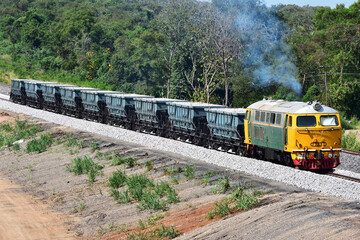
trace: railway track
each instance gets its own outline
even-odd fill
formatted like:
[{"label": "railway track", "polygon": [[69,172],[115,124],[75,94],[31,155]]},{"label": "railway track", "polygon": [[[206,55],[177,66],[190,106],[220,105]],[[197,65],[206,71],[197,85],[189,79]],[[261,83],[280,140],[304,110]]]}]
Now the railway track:
[{"label": "railway track", "polygon": [[326,175],[342,179],[358,183],[360,183],[360,179],[358,178],[348,176],[344,175],[331,172],[327,173],[326,174]]},{"label": "railway track", "polygon": [[358,151],[350,150],[346,149],[342,149],[342,152],[348,154],[360,156],[360,152]]}]

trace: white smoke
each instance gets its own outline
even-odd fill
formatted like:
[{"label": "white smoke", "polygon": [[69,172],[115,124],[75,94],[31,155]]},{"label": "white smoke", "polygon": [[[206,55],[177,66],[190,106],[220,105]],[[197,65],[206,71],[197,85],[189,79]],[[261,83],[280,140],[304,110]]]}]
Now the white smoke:
[{"label": "white smoke", "polygon": [[266,86],[275,83],[280,84],[293,90],[297,95],[301,95],[302,89],[301,85],[296,78],[298,72],[293,60],[290,48],[285,42],[282,32],[286,30],[282,23],[277,17],[270,13],[269,9],[264,5],[255,0],[239,0],[237,4],[241,4],[241,10],[238,15],[236,21],[243,39],[246,44],[245,57],[245,64],[248,72],[252,72],[253,74],[255,83],[261,86]]}]

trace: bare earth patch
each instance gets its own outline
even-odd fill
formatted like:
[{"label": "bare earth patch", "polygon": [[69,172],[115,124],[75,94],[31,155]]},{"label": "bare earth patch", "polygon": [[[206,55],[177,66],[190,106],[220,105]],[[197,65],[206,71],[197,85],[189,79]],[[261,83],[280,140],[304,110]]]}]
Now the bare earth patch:
[{"label": "bare earth patch", "polygon": [[0,239],[8,240],[13,239],[75,239],[74,232],[71,232],[64,222],[69,218],[62,214],[50,210],[49,206],[30,196],[23,193],[20,187],[1,176],[0,181]]}]

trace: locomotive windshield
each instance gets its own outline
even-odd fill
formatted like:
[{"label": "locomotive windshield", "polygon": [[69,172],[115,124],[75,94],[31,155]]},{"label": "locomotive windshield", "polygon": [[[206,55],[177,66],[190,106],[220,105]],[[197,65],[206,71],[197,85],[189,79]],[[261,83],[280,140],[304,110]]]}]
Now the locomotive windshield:
[{"label": "locomotive windshield", "polygon": [[327,116],[322,116],[320,117],[320,121],[322,126],[337,126],[339,125],[337,116],[333,115],[329,115]]},{"label": "locomotive windshield", "polygon": [[297,127],[312,127],[316,126],[316,120],[315,116],[298,116],[297,119]]}]

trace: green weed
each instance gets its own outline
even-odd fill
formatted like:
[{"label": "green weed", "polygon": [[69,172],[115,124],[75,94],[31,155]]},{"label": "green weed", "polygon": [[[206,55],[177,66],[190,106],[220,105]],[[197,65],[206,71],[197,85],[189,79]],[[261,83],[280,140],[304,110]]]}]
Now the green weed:
[{"label": "green weed", "polygon": [[209,178],[207,176],[203,176],[199,183],[201,185],[202,185],[206,186],[211,184]]},{"label": "green weed", "polygon": [[1,124],[0,126],[0,130],[4,131],[8,133],[13,131],[13,129],[10,125],[9,123],[4,123],[6,124]]},{"label": "green weed", "polygon": [[144,230],[140,230],[143,228],[139,221],[139,225],[140,231],[136,233],[128,234],[127,237],[128,240],[139,240],[158,239],[171,239],[175,238],[180,235],[181,235],[181,232],[177,230],[175,226],[171,225],[168,227],[163,224],[158,228],[155,229],[151,231],[147,231],[146,232],[145,227]]},{"label": "green weed", "polygon": [[35,136],[38,132],[42,131],[42,128],[28,123],[25,119],[24,121],[20,120],[15,120],[17,121],[13,124],[8,124],[10,123],[2,124],[0,126],[0,147],[6,146],[8,147],[12,145],[15,142],[22,139],[28,139],[31,137]]},{"label": "green weed", "polygon": [[150,216],[148,218],[148,223],[149,225],[153,225],[153,227],[156,223],[156,221],[157,221],[164,218],[164,215],[162,214],[156,214],[158,215]]},{"label": "green weed", "polygon": [[168,227],[162,224],[161,227],[155,230],[154,229],[155,236],[159,238],[163,238],[167,237],[167,238],[171,239],[175,238],[181,234],[182,233],[178,231],[174,225],[170,225],[170,227]]},{"label": "green weed", "polygon": [[144,192],[143,190],[143,196],[140,202],[140,209],[146,209],[161,210],[165,211],[168,210],[168,206],[167,208],[166,203],[162,198],[161,200],[157,194],[145,190]]},{"label": "green weed", "polygon": [[178,179],[174,176],[172,176],[170,180],[170,184],[175,185],[179,184],[179,183]]},{"label": "green weed", "polygon": [[163,173],[165,174],[163,175],[173,175],[176,171],[174,165],[173,165],[169,167],[165,169],[164,169]]},{"label": "green weed", "polygon": [[136,162],[136,160],[132,158],[122,157],[116,157],[114,158],[113,156],[112,166],[116,166],[121,165],[126,163],[128,168],[134,167]]},{"label": "green weed", "polygon": [[189,180],[190,180],[194,178],[195,176],[195,171],[192,165],[188,164],[187,164],[185,168],[184,175],[188,181]]},{"label": "green weed", "polygon": [[40,139],[34,139],[27,143],[26,152],[28,153],[32,152],[36,152],[40,153],[46,151],[48,147],[50,147],[51,146],[53,142],[53,138],[51,134],[50,133],[46,133],[41,135]]},{"label": "green weed", "polygon": [[144,223],[140,218],[138,221],[139,228],[142,230],[146,229],[146,223]]},{"label": "green weed", "polygon": [[147,161],[145,164],[146,169],[147,171],[151,171],[153,168],[153,162],[151,161]]},{"label": "green weed", "polygon": [[95,157],[98,158],[102,158],[104,155],[104,153],[102,152],[97,152]]},{"label": "green weed", "polygon": [[231,195],[224,199],[215,203],[215,208],[208,213],[206,217],[209,219],[211,219],[217,216],[223,217],[235,211],[242,210],[248,210],[256,207],[260,205],[259,196],[262,196],[264,193],[258,190],[249,190],[245,191],[245,187],[239,184],[231,188],[233,192]]},{"label": "green weed", "polygon": [[110,187],[116,189],[122,186],[126,183],[127,177],[125,173],[121,171],[117,171],[113,173],[112,174],[108,179],[108,182]]},{"label": "green weed", "polygon": [[100,148],[98,143],[94,142],[92,142],[91,145],[91,151],[93,152],[99,149]]},{"label": "green weed", "polygon": [[253,194],[248,194],[244,193],[237,199],[236,200],[236,204],[235,208],[239,210],[248,210],[258,206],[260,203],[260,202],[257,197]]},{"label": "green weed", "polygon": [[219,193],[223,194],[227,192],[229,190],[230,186],[229,178],[226,176],[227,177],[223,177],[217,181],[216,192]]},{"label": "green weed", "polygon": [[209,212],[206,216],[208,219],[212,219],[216,216],[220,216],[223,217],[231,213],[231,210],[229,204],[229,202],[226,198],[225,200],[219,201],[218,200],[215,204],[215,208]]},{"label": "green weed", "polygon": [[129,191],[127,190],[123,192],[118,191],[120,190],[115,189],[111,189],[111,192],[110,193],[114,200],[118,202],[119,203],[127,203],[131,202],[131,198],[129,194]]},{"label": "green weed", "polygon": [[14,143],[16,144],[13,144],[12,150],[15,151],[19,151],[20,149],[20,145],[18,143]]},{"label": "green weed", "polygon": [[88,174],[90,184],[94,183],[95,181],[96,176],[100,174],[100,170],[104,167],[95,163],[92,159],[87,156],[82,157],[84,158],[76,158],[72,160],[72,163],[66,166],[66,170],[70,172],[72,172],[77,175],[84,174],[84,173]]},{"label": "green weed", "polygon": [[66,146],[69,147],[74,147],[83,148],[85,147],[85,143],[81,140],[80,140],[75,136],[68,134],[66,138]]}]

